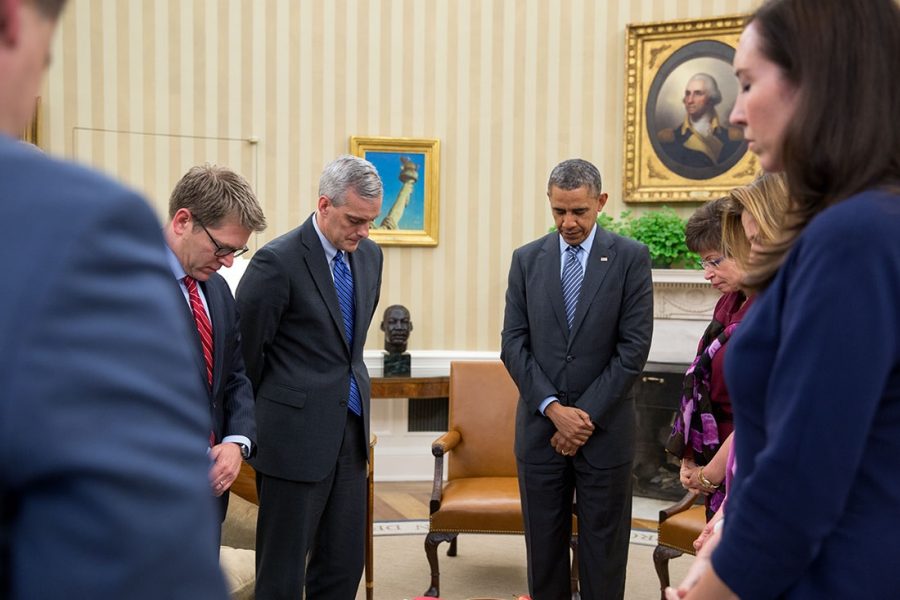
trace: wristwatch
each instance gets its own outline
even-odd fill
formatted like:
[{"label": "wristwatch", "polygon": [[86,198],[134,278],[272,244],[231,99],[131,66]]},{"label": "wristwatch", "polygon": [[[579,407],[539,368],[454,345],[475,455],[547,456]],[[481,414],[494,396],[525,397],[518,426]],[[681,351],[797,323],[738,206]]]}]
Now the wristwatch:
[{"label": "wristwatch", "polygon": [[250,456],[250,448],[245,444],[238,442],[236,442],[240,449],[242,458],[247,460]]}]

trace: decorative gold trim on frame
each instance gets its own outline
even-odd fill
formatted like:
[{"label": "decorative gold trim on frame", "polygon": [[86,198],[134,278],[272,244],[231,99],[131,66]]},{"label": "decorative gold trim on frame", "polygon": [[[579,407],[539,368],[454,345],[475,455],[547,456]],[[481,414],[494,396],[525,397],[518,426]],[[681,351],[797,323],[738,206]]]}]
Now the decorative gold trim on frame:
[{"label": "decorative gold trim on frame", "polygon": [[[350,154],[371,160],[376,165],[382,178],[386,182],[398,176],[403,184],[399,193],[391,195],[386,187],[382,213],[370,229],[370,238],[383,246],[437,246],[439,226],[439,181],[440,144],[438,139],[392,138],[387,137],[354,137],[350,139]],[[402,214],[409,201],[418,202],[417,193],[421,199],[423,229],[406,229],[399,227],[402,220],[392,208]],[[398,162],[396,170],[390,172],[383,166],[379,167],[378,153],[397,156]],[[409,163],[399,163],[411,155],[419,155],[424,163],[424,172],[420,173]]]},{"label": "decorative gold trim on frame", "polygon": [[40,109],[41,105],[41,97],[39,96],[35,98],[34,111],[30,122],[23,132],[21,136],[23,140],[40,147],[40,139],[41,113]]},{"label": "decorative gold trim on frame", "polygon": [[[732,152],[730,160],[722,160],[718,166],[697,168],[686,167],[665,153],[661,131],[668,127],[670,131],[678,125],[677,121],[654,122],[662,101],[670,114],[676,108],[670,92],[664,96],[660,92],[664,87],[670,91],[692,71],[688,62],[696,60],[710,60],[719,67],[714,74],[720,87],[738,88],[733,80],[723,81],[731,75],[730,63],[723,55],[734,51],[745,19],[744,15],[724,17],[628,25],[626,37],[626,62],[623,199],[627,202],[668,202],[709,200],[720,196],[734,187],[748,183],[759,170],[757,158],[743,144]],[[717,117],[723,127],[728,128],[728,115],[717,109]],[[738,139],[739,129],[731,127],[727,132]],[[720,105],[731,106],[734,101],[733,95]],[[677,73],[669,85],[666,80],[673,72]],[[683,122],[685,110],[681,107],[681,118]],[[652,112],[647,106],[652,101]],[[713,54],[706,53],[712,47]]]}]

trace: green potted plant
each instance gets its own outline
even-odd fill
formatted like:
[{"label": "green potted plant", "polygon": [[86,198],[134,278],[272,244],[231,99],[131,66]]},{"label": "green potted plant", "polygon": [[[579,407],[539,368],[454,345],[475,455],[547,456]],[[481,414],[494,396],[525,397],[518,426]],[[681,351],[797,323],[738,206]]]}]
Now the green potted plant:
[{"label": "green potted plant", "polygon": [[699,256],[688,249],[685,243],[685,220],[681,219],[672,208],[663,205],[661,208],[649,211],[639,216],[635,216],[629,211],[623,211],[617,219],[601,212],[596,221],[603,229],[634,239],[648,246],[653,268],[674,269],[698,269]]}]

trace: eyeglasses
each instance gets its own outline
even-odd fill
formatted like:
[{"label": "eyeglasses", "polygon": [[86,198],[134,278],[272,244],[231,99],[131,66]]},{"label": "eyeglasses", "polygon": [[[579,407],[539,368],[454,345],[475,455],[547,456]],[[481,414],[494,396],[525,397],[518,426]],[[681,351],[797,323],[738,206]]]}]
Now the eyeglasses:
[{"label": "eyeglasses", "polygon": [[716,269],[726,258],[722,256],[717,258],[709,260],[701,259],[698,263],[701,269],[705,270],[708,268],[712,269]]},{"label": "eyeglasses", "polygon": [[222,258],[231,255],[236,258],[249,251],[249,247],[245,245],[241,248],[234,248],[222,245],[214,238],[203,224],[194,215],[194,219],[207,235],[215,247],[214,257]]}]

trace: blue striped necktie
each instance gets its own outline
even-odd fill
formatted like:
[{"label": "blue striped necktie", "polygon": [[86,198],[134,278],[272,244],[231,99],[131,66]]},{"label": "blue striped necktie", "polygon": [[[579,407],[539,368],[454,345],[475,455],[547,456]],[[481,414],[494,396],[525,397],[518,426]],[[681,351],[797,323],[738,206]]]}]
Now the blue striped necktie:
[{"label": "blue striped necktie", "polygon": [[[352,274],[343,260],[343,252],[339,249],[332,263],[334,282],[343,319],[345,333],[348,345],[352,351],[353,340],[355,305],[354,296],[354,284]],[[351,370],[348,403],[348,408],[358,416],[362,413],[360,392],[354,376]]]},{"label": "blue striped necktie", "polygon": [[574,320],[579,295],[584,275],[582,265],[578,259],[578,255],[581,250],[581,246],[570,246],[566,247],[566,260],[562,275],[562,288],[567,320],[569,329],[571,330]]}]

